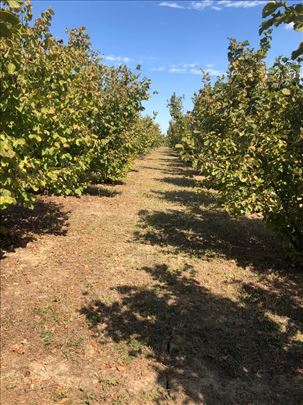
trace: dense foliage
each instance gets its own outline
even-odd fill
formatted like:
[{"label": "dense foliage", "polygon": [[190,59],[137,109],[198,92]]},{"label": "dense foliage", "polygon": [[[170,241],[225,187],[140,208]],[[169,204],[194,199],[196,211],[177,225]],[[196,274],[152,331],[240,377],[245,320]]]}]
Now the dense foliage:
[{"label": "dense foliage", "polygon": [[303,82],[300,73],[301,61],[299,57],[296,62],[279,57],[271,68],[266,68],[265,59],[270,43],[270,37],[268,32],[261,41],[260,50],[250,49],[248,42],[230,41],[228,56],[229,65],[226,77],[220,77],[212,84],[209,75],[204,75],[202,88],[193,98],[194,107],[191,112],[183,114],[179,99],[173,94],[170,104],[172,118],[168,133],[169,143],[180,150],[182,158],[204,173],[218,187],[225,208],[230,212],[237,215],[248,213],[261,214],[266,222],[281,236],[295,259],[302,260],[303,231]]},{"label": "dense foliage", "polygon": [[14,203],[24,203],[30,205],[35,193],[42,191],[65,195],[74,194],[79,195],[91,180],[115,180],[124,174],[135,157],[144,153],[161,142],[160,129],[151,118],[142,118],[142,101],[149,99],[150,81],[129,70],[125,65],[115,68],[104,65],[92,49],[88,36],[84,28],[70,30],[67,44],[51,35],[52,10],[46,11],[32,23],[31,7],[28,1],[24,4],[18,0],[8,0],[0,15],[0,24],[3,35],[0,42],[1,65],[1,85],[0,106],[1,110],[0,147],[1,182],[0,209],[5,209]]}]

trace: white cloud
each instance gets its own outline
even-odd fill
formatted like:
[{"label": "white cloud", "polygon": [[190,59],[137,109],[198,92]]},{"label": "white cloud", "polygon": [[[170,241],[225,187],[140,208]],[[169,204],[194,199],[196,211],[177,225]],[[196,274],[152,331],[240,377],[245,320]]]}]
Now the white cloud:
[{"label": "white cloud", "polygon": [[168,2],[164,1],[159,4],[159,6],[164,7],[166,7],[178,9],[183,9],[187,7],[185,7],[180,5],[174,2]]},{"label": "white cloud", "polygon": [[212,76],[220,76],[224,74],[225,73],[221,71],[216,69],[208,68],[203,70],[208,73]]},{"label": "white cloud", "polygon": [[214,1],[212,0],[205,0],[201,1],[195,1],[191,2],[190,6],[188,7],[197,10],[202,10],[209,7],[213,7],[214,5]]},{"label": "white cloud", "polygon": [[294,23],[292,22],[288,24],[287,24],[284,26],[286,30],[293,30],[294,28]]},{"label": "white cloud", "polygon": [[166,70],[166,68],[164,67],[158,67],[156,68],[151,68],[151,71],[161,72]]},{"label": "white cloud", "polygon": [[214,64],[206,64],[204,68],[200,67],[198,63],[187,63],[183,64],[172,64],[168,66],[164,66],[152,68],[151,71],[162,72],[166,72],[174,74],[186,74],[201,75],[203,71],[210,74],[212,76],[219,76],[223,74],[223,72],[219,70],[213,68]]},{"label": "white cloud", "polygon": [[235,0],[237,1],[231,0],[221,0],[216,3],[220,6],[230,8],[249,8],[265,4],[267,3],[267,1],[261,0]]},{"label": "white cloud", "polygon": [[202,0],[200,1],[193,1],[185,5],[183,1],[181,5],[179,2],[166,1],[159,3],[159,6],[172,8],[179,9],[184,9],[195,10],[200,11],[209,8],[218,11],[222,10],[224,8],[249,8],[258,6],[266,4],[268,0]]},{"label": "white cloud", "polygon": [[194,68],[190,70],[190,72],[191,74],[200,75],[202,74],[202,72],[208,73],[211,76],[219,76],[223,75],[223,72],[219,70],[210,68]]},{"label": "white cloud", "polygon": [[186,73],[186,69],[181,67],[169,67],[167,71],[170,73]]},{"label": "white cloud", "polygon": [[202,70],[199,68],[191,68],[189,73],[196,75],[200,75],[202,74]]},{"label": "white cloud", "polygon": [[106,55],[108,56],[104,56],[104,60],[106,60],[112,62],[127,63],[132,61],[132,59],[128,57],[124,56],[110,55]]},{"label": "white cloud", "polygon": [[185,68],[194,68],[198,67],[198,63],[192,63],[190,64],[183,64],[182,66]]}]

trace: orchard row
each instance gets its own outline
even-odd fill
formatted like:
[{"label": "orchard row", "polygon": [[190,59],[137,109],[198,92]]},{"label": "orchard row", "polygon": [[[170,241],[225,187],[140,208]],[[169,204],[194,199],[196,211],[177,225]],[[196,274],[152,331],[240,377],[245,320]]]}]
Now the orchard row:
[{"label": "orchard row", "polygon": [[[170,145],[176,147],[185,161],[189,162],[206,176],[219,191],[223,205],[229,212],[236,215],[247,214],[260,214],[268,225],[282,238],[293,258],[302,260],[303,234],[303,83],[300,71],[302,60],[299,56],[300,50],[294,55],[296,59],[278,58],[272,67],[267,68],[265,61],[270,46],[271,32],[266,32],[260,43],[260,49],[256,50],[250,48],[248,42],[230,41],[228,53],[228,67],[226,75],[212,83],[208,74],[204,75],[202,88],[193,97],[193,110],[187,113],[182,112],[182,99],[174,94],[169,105],[172,118],[169,126],[168,137]],[[303,5],[298,10],[301,14],[301,30],[303,21]],[[274,3],[270,3],[271,11],[274,7]]]},{"label": "orchard row", "polygon": [[0,107],[2,112],[0,138],[0,180],[1,184],[0,209],[5,209],[14,204],[20,203],[30,206],[37,192],[45,192],[63,195],[80,195],[91,181],[118,180],[128,169],[133,159],[161,143],[162,137],[160,130],[151,117],[142,117],[142,102],[149,98],[150,81],[131,71],[125,66],[114,68],[104,64],[93,50],[88,36],[84,28],[71,30],[66,44],[54,37],[50,31],[53,12],[49,9],[33,22],[30,3],[13,0],[8,0],[6,9],[1,11],[1,31],[5,34],[0,43],[1,63],[1,90]]}]

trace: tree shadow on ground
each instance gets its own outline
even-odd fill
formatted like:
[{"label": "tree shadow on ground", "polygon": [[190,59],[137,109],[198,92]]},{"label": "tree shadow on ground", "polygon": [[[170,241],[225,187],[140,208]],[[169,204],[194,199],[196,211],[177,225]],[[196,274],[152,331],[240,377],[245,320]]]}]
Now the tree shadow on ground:
[{"label": "tree shadow on ground", "polygon": [[189,169],[183,166],[177,169],[178,168],[174,168],[168,169],[167,166],[159,167],[152,166],[148,166],[144,165],[146,166],[140,166],[140,169],[146,169],[156,171],[158,171],[166,175],[171,176],[171,175],[175,176],[180,175],[178,176],[183,176],[185,175],[189,177],[191,176],[192,177],[198,174],[196,170],[192,169]]},{"label": "tree shadow on ground", "polygon": [[163,168],[152,166],[140,166],[140,169],[146,169],[155,171],[159,171],[163,172],[166,170]]},{"label": "tree shadow on ground", "polygon": [[[159,155],[163,155],[166,159],[169,156],[178,158],[179,156],[178,152],[177,152],[173,149],[169,147],[163,147],[157,151],[158,156]],[[149,159],[148,157],[147,159]]]},{"label": "tree shadow on ground", "polygon": [[172,158],[173,159],[158,158],[157,161],[161,161],[166,162],[166,164],[170,167],[177,168],[181,168],[190,170],[192,168],[185,162],[179,161],[178,159]]},{"label": "tree shadow on ground", "polygon": [[171,167],[163,171],[163,173],[168,175],[171,176],[186,176],[187,178],[191,178],[199,174],[196,170],[186,167],[187,166],[174,167],[168,166]]},{"label": "tree shadow on ground", "polygon": [[216,197],[213,193],[207,192],[199,192],[194,190],[192,191],[186,190],[158,191],[154,190],[153,193],[159,198],[166,201],[183,205],[187,207],[198,208],[203,204],[205,207],[210,206],[217,206],[218,201]]},{"label": "tree shadow on ground", "polygon": [[0,235],[0,258],[4,257],[7,252],[13,251],[19,247],[25,247],[28,242],[35,240],[38,235],[50,234],[55,235],[65,235],[67,231],[69,212],[65,211],[62,204],[58,204],[50,201],[36,201],[33,209],[29,209],[22,207],[14,207],[1,214],[0,224],[6,229],[6,235]]},{"label": "tree shadow on ground", "polygon": [[[184,167],[183,175],[160,178],[160,182],[179,187],[175,190],[154,190],[154,194],[165,201],[181,204],[185,209],[170,209],[163,211],[149,211],[143,210],[139,212],[139,219],[138,230],[134,237],[142,242],[160,246],[164,248],[174,250],[175,253],[181,253],[200,258],[207,258],[220,257],[235,260],[238,265],[243,267],[250,266],[259,271],[269,270],[290,271],[286,258],[284,250],[278,240],[267,228],[261,219],[249,217],[234,218],[219,208],[220,201],[219,194],[214,191],[215,186],[206,179],[199,179],[186,176],[188,168]],[[172,173],[180,169],[172,167]],[[206,190],[206,185],[211,191]]]},{"label": "tree shadow on ground", "polygon": [[107,197],[109,198],[114,197],[122,193],[116,190],[112,190],[102,186],[98,185],[91,185],[84,191],[84,195],[98,196],[103,197]]},{"label": "tree shadow on ground", "polygon": [[157,161],[164,162],[165,162],[165,164],[171,167],[178,168],[191,168],[184,162],[180,161],[173,156],[172,158],[157,158]]},{"label": "tree shadow on ground", "polygon": [[[209,258],[220,257],[235,261],[241,267],[251,266],[256,270],[274,270],[282,269],[286,262],[284,252],[276,238],[267,230],[261,220],[244,217],[239,219],[233,218],[226,213],[219,210],[199,208],[197,204],[184,211],[177,209],[172,209],[165,211],[152,211],[140,210],[139,215],[140,220],[135,235],[135,240],[154,245],[158,245],[175,252],[199,258]],[[204,198],[207,203],[209,197],[207,194]],[[201,201],[204,197],[199,197]]]},{"label": "tree shadow on ground", "polygon": [[[264,290],[260,296],[260,291],[252,289],[246,291],[245,300],[237,302],[213,293],[198,283],[194,278],[194,269],[189,266],[181,271],[172,271],[164,263],[150,267],[145,267],[141,270],[149,274],[152,280],[151,286],[140,287],[129,285],[120,285],[114,289],[120,294],[120,300],[110,304],[97,300],[91,301],[80,310],[91,326],[93,335],[104,342],[128,343],[134,339],[146,348],[141,353],[134,353],[130,346],[130,355],[144,356],[152,360],[158,377],[158,381],[169,394],[171,398],[181,404],[195,403],[208,405],[221,404],[282,404],[296,405],[300,403],[303,393],[300,373],[303,345],[296,338],[298,331],[302,328],[301,309],[292,292],[292,300],[285,291],[294,288],[286,283],[273,290]],[[286,317],[287,321],[283,328],[274,318],[276,311]]]},{"label": "tree shadow on ground", "polygon": [[201,170],[197,170],[199,169],[193,167],[190,163],[181,161],[177,158],[173,158],[168,161],[168,162],[166,166],[168,171],[173,174],[186,177],[186,178],[194,176],[199,176],[203,175],[203,180],[206,181],[206,178],[203,174]]},{"label": "tree shadow on ground", "polygon": [[182,177],[165,177],[161,179],[158,180],[162,183],[166,183],[172,185],[174,185],[180,187],[194,187],[197,183],[195,179],[194,178]]},{"label": "tree shadow on ground", "polygon": [[96,187],[103,185],[106,187],[107,185],[112,186],[125,185],[125,181],[122,179],[110,179],[108,178],[100,180],[99,178],[92,178],[90,182],[91,186],[98,186]]},{"label": "tree shadow on ground", "polygon": [[[198,174],[197,170],[193,169],[190,165],[185,162],[180,161],[177,153],[168,148],[164,152],[160,152],[166,157],[162,158],[147,158],[146,163],[154,161],[160,163],[162,167],[152,168],[156,170],[163,172],[164,174],[178,176],[188,176],[186,177],[194,176]],[[152,167],[146,166],[140,167],[149,169]]]}]

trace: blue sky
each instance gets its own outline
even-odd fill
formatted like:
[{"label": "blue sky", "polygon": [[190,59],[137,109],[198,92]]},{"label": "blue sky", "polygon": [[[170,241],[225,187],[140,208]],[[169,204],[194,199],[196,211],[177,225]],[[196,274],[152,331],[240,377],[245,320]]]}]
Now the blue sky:
[{"label": "blue sky", "polygon": [[[252,0],[213,0],[191,1],[75,1],[33,0],[34,17],[50,6],[54,10],[55,14],[51,31],[56,37],[66,38],[64,29],[85,26],[91,38],[94,49],[99,51],[104,58],[104,62],[110,64],[126,63],[132,69],[138,64],[142,65],[141,73],[152,80],[152,90],[157,90],[159,94],[153,96],[145,105],[147,113],[158,112],[157,120],[163,130],[167,129],[169,118],[167,102],[173,92],[185,96],[184,105],[186,110],[191,108],[191,97],[201,86],[200,68],[207,70],[214,78],[226,69],[227,57],[228,37],[233,37],[239,40],[249,40],[252,46],[257,47],[259,39],[258,32],[264,1]],[[290,27],[282,26],[274,30],[272,46],[268,59],[269,64],[279,55],[288,55],[297,47],[303,33],[294,32]]]}]

